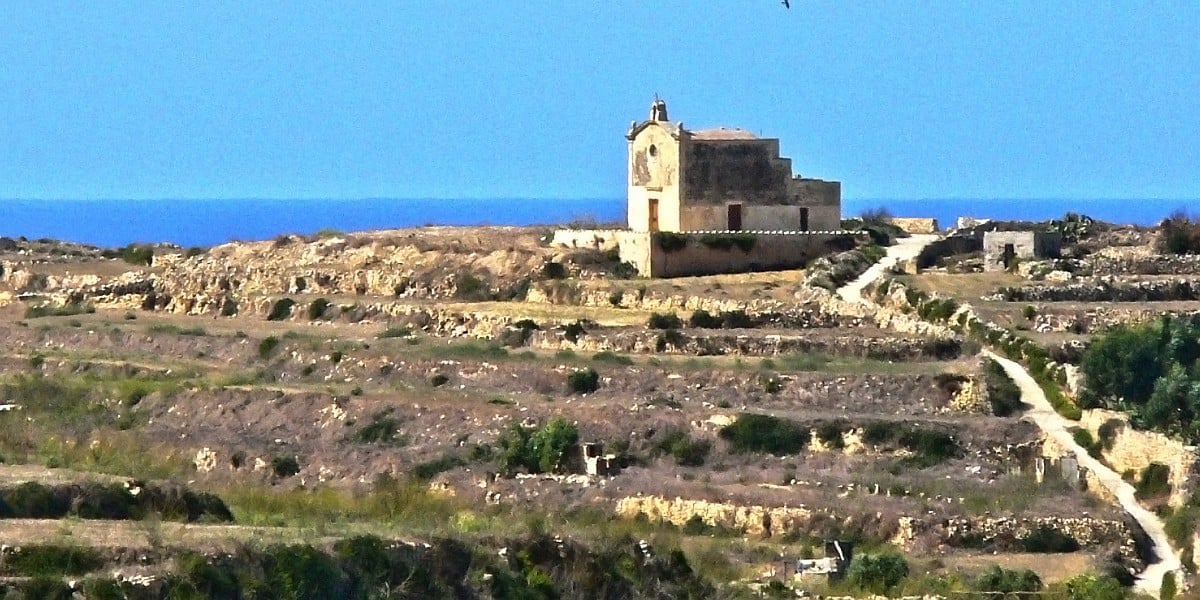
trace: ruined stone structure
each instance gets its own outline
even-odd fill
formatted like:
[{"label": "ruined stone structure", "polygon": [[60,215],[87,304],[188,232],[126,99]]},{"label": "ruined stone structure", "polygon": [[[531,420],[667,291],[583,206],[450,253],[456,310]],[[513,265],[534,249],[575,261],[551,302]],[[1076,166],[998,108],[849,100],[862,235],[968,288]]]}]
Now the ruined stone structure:
[{"label": "ruined stone structure", "polygon": [[1017,261],[1059,257],[1062,243],[1061,235],[1056,232],[1032,231],[992,231],[984,233],[983,246],[985,256],[984,267],[985,271],[999,271],[1008,269]]},{"label": "ruined stone structure", "polygon": [[742,129],[687,130],[681,122],[669,120],[665,102],[657,99],[652,106],[648,120],[632,124],[626,136],[629,144],[628,222],[632,231],[811,231],[836,230],[840,228],[841,210],[840,182],[794,177],[790,158],[779,157],[779,140],[758,137]]}]

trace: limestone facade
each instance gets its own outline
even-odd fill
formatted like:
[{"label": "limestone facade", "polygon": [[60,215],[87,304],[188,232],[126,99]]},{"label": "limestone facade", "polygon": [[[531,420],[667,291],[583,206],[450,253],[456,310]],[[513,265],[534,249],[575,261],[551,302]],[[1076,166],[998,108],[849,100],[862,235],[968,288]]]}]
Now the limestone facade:
[{"label": "limestone facade", "polygon": [[655,100],[647,120],[633,123],[626,136],[629,145],[628,216],[629,228],[635,231],[729,231],[756,230],[815,231],[840,229],[841,209],[840,182],[793,176],[791,159],[779,156],[779,139],[760,138],[743,129],[688,130],[681,122],[669,120],[665,101]]},{"label": "limestone facade", "polygon": [[993,231],[984,233],[983,246],[985,256],[984,267],[985,271],[1002,271],[1007,269],[1016,261],[1020,261],[1049,258],[1057,258],[1060,254],[1062,241],[1060,233],[1055,232],[1033,231]]}]

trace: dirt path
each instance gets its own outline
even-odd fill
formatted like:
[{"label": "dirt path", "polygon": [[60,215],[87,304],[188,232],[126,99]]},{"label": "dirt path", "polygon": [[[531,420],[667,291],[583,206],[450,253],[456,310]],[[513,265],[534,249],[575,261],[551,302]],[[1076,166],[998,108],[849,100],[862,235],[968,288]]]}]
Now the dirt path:
[{"label": "dirt path", "polygon": [[1095,477],[1117,500],[1120,506],[1131,515],[1144,530],[1152,543],[1156,559],[1138,577],[1134,587],[1139,591],[1159,598],[1163,575],[1167,572],[1179,573],[1181,565],[1179,558],[1169,544],[1162,521],[1152,512],[1142,507],[1134,497],[1135,489],[1111,469],[1091,456],[1075,442],[1067,427],[1067,421],[1054,411],[1041,388],[1020,364],[985,350],[986,355],[999,363],[1021,391],[1022,401],[1033,407],[1024,415],[1034,422],[1049,437],[1075,454],[1080,464],[1091,472]]},{"label": "dirt path", "polygon": [[914,234],[909,237],[898,239],[896,244],[887,248],[887,255],[869,268],[857,278],[837,290],[838,295],[844,300],[851,302],[861,303],[865,301],[861,293],[866,286],[877,279],[886,271],[899,262],[915,258],[923,248],[940,237],[936,234]]}]

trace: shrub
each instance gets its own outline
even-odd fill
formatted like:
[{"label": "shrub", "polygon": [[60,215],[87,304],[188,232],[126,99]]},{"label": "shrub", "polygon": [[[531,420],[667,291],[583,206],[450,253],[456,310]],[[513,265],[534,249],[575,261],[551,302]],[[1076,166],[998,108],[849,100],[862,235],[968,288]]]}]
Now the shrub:
[{"label": "shrub", "polygon": [[22,317],[28,319],[48,317],[73,316],[86,313],[94,313],[95,309],[92,305],[80,302],[73,302],[58,306],[44,303],[40,304],[27,306]]},{"label": "shrub", "polygon": [[993,565],[973,581],[973,588],[980,592],[991,592],[996,600],[1009,596],[1018,597],[1025,593],[1038,592],[1043,588],[1042,582],[1036,573],[1028,569],[1021,571],[1004,569],[997,565]]},{"label": "shrub", "polygon": [[279,339],[274,336],[269,336],[260,341],[258,348],[259,357],[264,360],[270,358],[276,350],[279,344]]},{"label": "shrub", "polygon": [[317,298],[310,303],[307,310],[307,315],[309,320],[317,320],[323,318],[331,303],[326,298]]},{"label": "shrub", "polygon": [[97,550],[90,548],[54,545],[25,545],[18,550],[5,555],[4,568],[8,574],[31,577],[79,575],[93,571],[101,567],[105,563]]},{"label": "shrub", "polygon": [[697,309],[689,318],[689,326],[696,328],[720,328],[722,323],[718,317],[712,315],[703,309]]},{"label": "shrub", "polygon": [[238,305],[231,297],[224,297],[220,310],[220,315],[223,317],[230,317],[235,316],[238,312]]},{"label": "shrub", "polygon": [[873,555],[862,555],[854,559],[847,572],[847,581],[858,589],[876,594],[886,594],[909,574],[909,566],[901,555],[893,553],[885,553]]},{"label": "shrub", "polygon": [[14,516],[21,518],[44,519],[56,519],[65,516],[70,508],[69,498],[56,494],[52,488],[39,483],[30,481],[0,492],[0,504],[5,505]]},{"label": "shrub", "polygon": [[459,277],[457,283],[454,294],[455,298],[466,301],[486,301],[491,299],[491,292],[489,284],[481,278],[472,274],[464,274]]},{"label": "shrub", "polygon": [[294,299],[288,298],[281,298],[274,303],[267,317],[267,321],[279,321],[284,320],[290,317],[295,303]]},{"label": "shrub", "polygon": [[597,362],[607,363],[626,366],[634,364],[634,360],[629,356],[616,354],[610,351],[605,350],[597,353],[591,358]]},{"label": "shrub", "polygon": [[1075,539],[1060,531],[1050,526],[1042,524],[1020,540],[1024,552],[1035,553],[1065,553],[1074,552],[1080,549],[1080,545]]},{"label": "shrub", "polygon": [[1156,242],[1156,248],[1160,253],[1169,254],[1195,254],[1200,253],[1200,223],[1181,210],[1173,213],[1161,223],[1159,236]]},{"label": "shrub", "polygon": [[550,261],[543,265],[541,273],[543,279],[552,280],[567,279],[568,273],[564,265],[558,262]]},{"label": "shrub", "polygon": [[417,464],[412,468],[412,474],[416,479],[427,481],[432,479],[441,473],[468,464],[460,455],[448,453],[437,458]]},{"label": "shrub", "polygon": [[567,387],[570,392],[574,394],[582,394],[594,392],[599,388],[599,376],[598,372],[591,368],[580,370],[576,370],[567,375]]},{"label": "shrub", "polygon": [[573,343],[576,343],[580,337],[586,333],[586,330],[582,322],[576,321],[563,326],[564,334],[564,338]]},{"label": "shrub", "polygon": [[437,373],[430,377],[429,383],[433,387],[439,387],[449,382],[449,377],[441,373]]},{"label": "shrub", "polygon": [[821,424],[816,429],[817,438],[826,446],[831,449],[840,449],[844,448],[843,434],[845,429],[845,424],[834,421]]},{"label": "shrub", "polygon": [[1169,482],[1170,474],[1170,468],[1163,464],[1152,462],[1142,471],[1135,486],[1135,496],[1140,500],[1145,500],[1163,497],[1171,494],[1171,487]]},{"label": "shrub", "polygon": [[749,413],[743,413],[732,423],[722,428],[719,433],[719,437],[727,441],[734,452],[764,452],[780,456],[798,453],[807,447],[810,437],[810,430],[796,422],[768,415]]},{"label": "shrub", "polygon": [[272,473],[278,478],[285,478],[293,476],[300,472],[300,466],[298,460],[295,456],[276,456],[272,461]]},{"label": "shrub", "polygon": [[681,250],[687,246],[690,240],[689,235],[671,232],[656,232],[654,235],[655,241],[660,249],[665,252],[669,253]]},{"label": "shrub", "polygon": [[707,440],[693,440],[684,430],[675,428],[664,432],[654,444],[655,453],[670,454],[678,465],[691,467],[702,466],[711,450],[711,443]]},{"label": "shrub", "polygon": [[412,335],[412,331],[410,327],[406,326],[389,326],[376,335],[378,339],[406,337]]},{"label": "shrub", "polygon": [[141,244],[129,244],[127,246],[113,250],[104,250],[101,254],[106,258],[118,258],[130,264],[146,266],[150,266],[153,262],[154,250],[153,246]]},{"label": "shrub", "polygon": [[993,415],[1001,417],[1007,417],[1025,408],[1021,400],[1021,393],[1015,382],[1011,379],[999,363],[991,359],[985,359],[983,366],[983,370],[989,403],[991,407]]},{"label": "shrub", "polygon": [[571,450],[578,444],[578,431],[575,425],[561,417],[556,417],[539,429],[531,429],[515,423],[498,438],[497,442],[500,447],[500,466],[503,471],[510,474],[523,469],[529,473],[560,472],[566,469]]},{"label": "shrub", "polygon": [[1037,308],[1032,305],[1026,305],[1022,310],[1023,317],[1027,320],[1033,320],[1037,315]]},{"label": "shrub", "polygon": [[375,415],[370,423],[357,430],[353,436],[355,442],[367,444],[395,444],[398,440],[398,434],[399,422],[396,418],[392,417],[386,411]]},{"label": "shrub", "polygon": [[673,329],[678,329],[682,324],[682,320],[674,313],[669,313],[661,314],[653,312],[647,324],[647,328],[664,330]]}]

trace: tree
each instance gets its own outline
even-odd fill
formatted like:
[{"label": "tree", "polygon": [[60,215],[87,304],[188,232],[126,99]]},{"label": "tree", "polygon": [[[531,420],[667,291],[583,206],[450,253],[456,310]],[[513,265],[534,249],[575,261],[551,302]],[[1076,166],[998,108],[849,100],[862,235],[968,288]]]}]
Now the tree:
[{"label": "tree", "polygon": [[991,597],[997,599],[1003,598],[1008,594],[1020,592],[1036,592],[1042,589],[1042,582],[1036,573],[1028,569],[1021,571],[1003,569],[997,565],[993,565],[977,578],[974,585],[975,589],[981,592],[993,592]]},{"label": "tree", "polygon": [[1123,600],[1126,596],[1126,591],[1117,580],[1111,577],[1088,574],[1084,574],[1075,577],[1065,582],[1068,600]]},{"label": "tree", "polygon": [[909,566],[902,556],[896,553],[885,553],[873,555],[863,555],[854,559],[847,573],[847,581],[862,590],[876,594],[885,594],[903,580],[909,574]]},{"label": "tree", "polygon": [[576,426],[562,417],[556,417],[532,435],[529,441],[530,445],[530,454],[537,459],[537,467],[540,472],[553,472],[558,473],[566,470],[569,452],[578,444],[578,430]]}]

